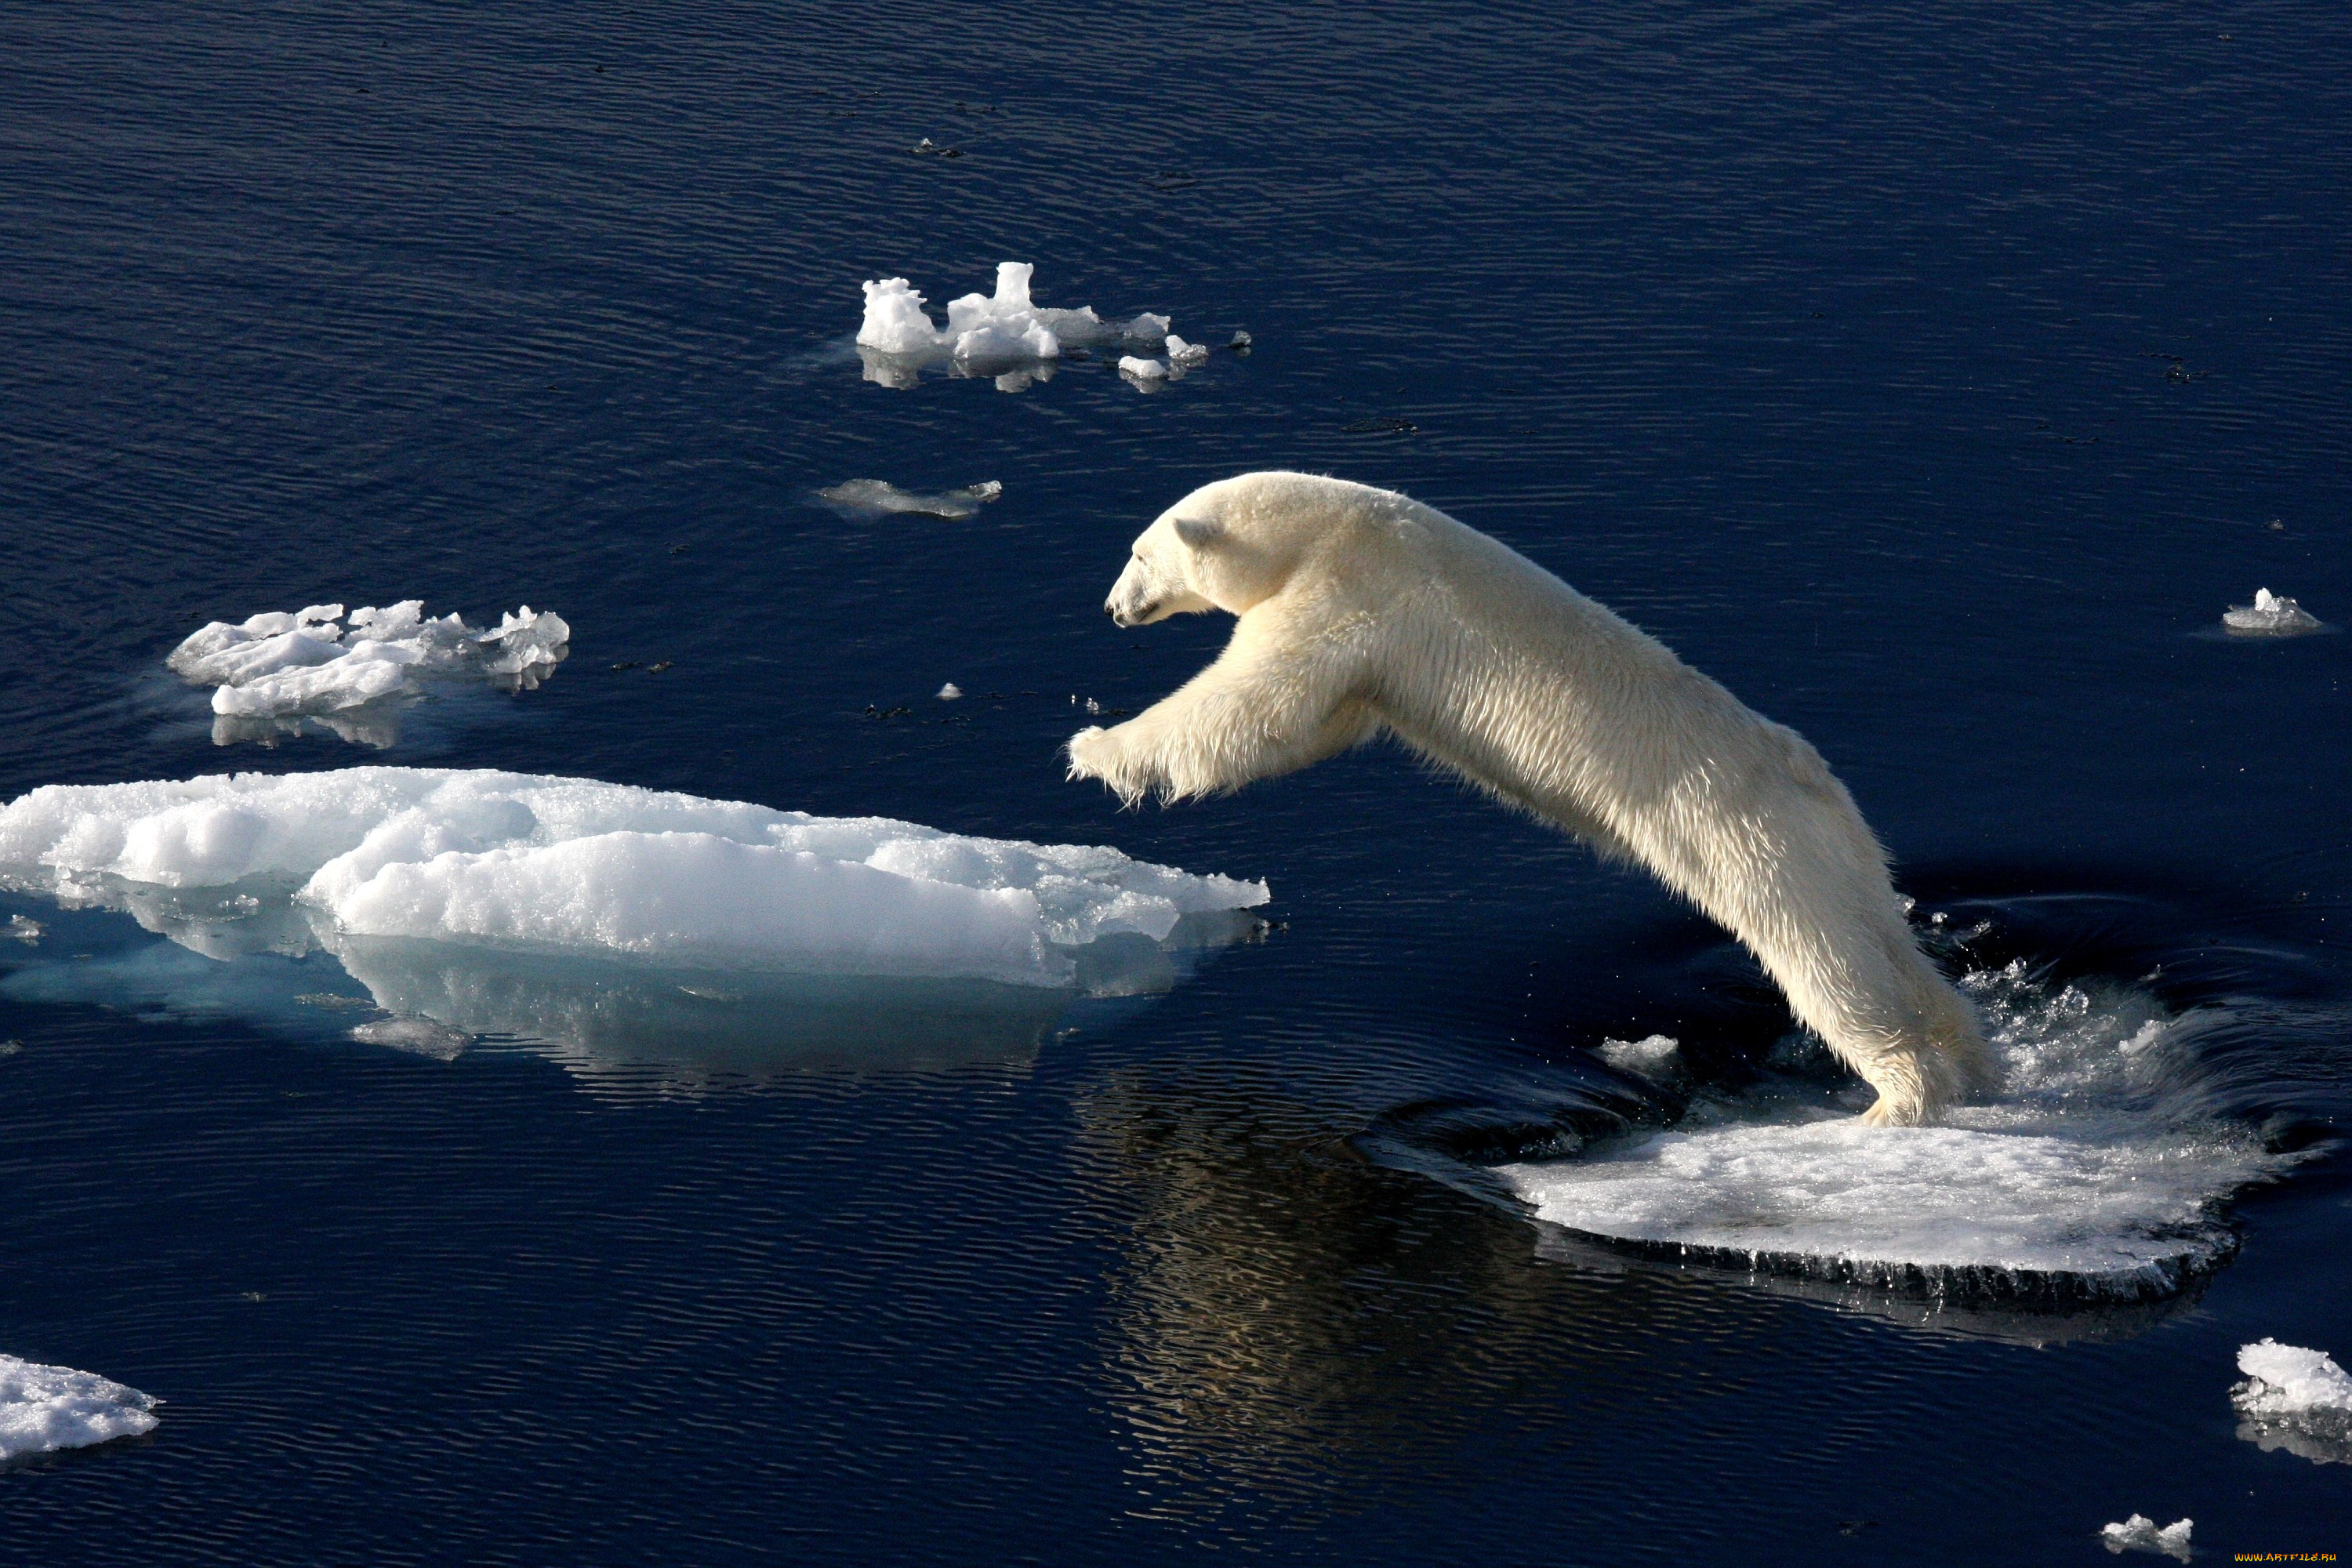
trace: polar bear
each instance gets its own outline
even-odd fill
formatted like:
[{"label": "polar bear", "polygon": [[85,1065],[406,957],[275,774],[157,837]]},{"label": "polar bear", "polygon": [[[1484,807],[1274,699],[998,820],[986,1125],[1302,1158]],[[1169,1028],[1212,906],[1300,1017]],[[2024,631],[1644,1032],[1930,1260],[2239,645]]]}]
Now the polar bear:
[{"label": "polar bear", "polygon": [[1182,688],[1125,723],[1083,730],[1068,742],[1071,777],[1100,779],[1130,805],[1151,793],[1170,801],[1219,793],[1307,766],[1386,731],[1427,758],[1617,858],[1639,861],[1740,939],[1783,989],[1795,1014],[1879,1093],[1865,1121],[1917,1125],[1997,1077],[1970,1007],[1920,954],[1890,882],[1885,852],[1817,752],[1795,731],[1760,717],[1657,641],[1503,544],[1402,495],[1321,476],[1263,471],[1208,484],[1172,506],[1139,537],[1105,606],[1122,628],[1215,609],[1239,617],[1224,652]]}]

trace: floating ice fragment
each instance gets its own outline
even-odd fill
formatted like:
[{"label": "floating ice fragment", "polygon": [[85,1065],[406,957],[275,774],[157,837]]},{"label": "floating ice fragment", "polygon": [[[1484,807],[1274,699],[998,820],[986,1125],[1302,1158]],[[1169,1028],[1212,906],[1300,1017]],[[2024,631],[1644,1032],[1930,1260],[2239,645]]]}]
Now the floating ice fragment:
[{"label": "floating ice fragment", "polygon": [[950,520],[962,520],[977,514],[981,507],[1002,497],[1003,483],[992,480],[941,492],[929,494],[903,489],[885,480],[853,479],[819,490],[820,497],[837,505],[878,515],[894,514],[927,515]]},{"label": "floating ice fragment", "polygon": [[1170,366],[1160,360],[1129,355],[1119,358],[1117,366],[1118,370],[1125,374],[1145,382],[1159,382],[1166,380],[1170,374]]},{"label": "floating ice fragment", "polygon": [[1637,1041],[1605,1039],[1598,1049],[1601,1058],[1619,1070],[1654,1079],[1670,1079],[1682,1075],[1678,1040],[1657,1033]]},{"label": "floating ice fragment", "polygon": [[1232,336],[1226,347],[1231,351],[1238,353],[1245,353],[1252,347],[1254,341],[1252,334],[1245,330],[1236,330]]},{"label": "floating ice fragment", "polygon": [[1163,941],[1184,915],[1255,907],[1268,899],[1265,885],[1138,862],[1112,848],[974,838],[883,818],[831,818],[586,780],[496,772],[364,767],[291,775],[249,773],[173,782],[41,787],[0,808],[0,884],[43,890],[108,886],[173,889],[278,888],[341,933],[807,973],[975,978],[1055,987],[1074,982],[1073,950],[1116,934]]},{"label": "floating ice fragment", "polygon": [[866,378],[898,387],[915,385],[923,363],[950,358],[961,370],[1010,368],[997,377],[1002,388],[1017,392],[1067,348],[1131,340],[1156,344],[1168,334],[1169,317],[1146,312],[1126,321],[1106,321],[1088,306],[1072,310],[1040,307],[1031,295],[1032,263],[1001,262],[992,295],[967,294],[948,303],[946,327],[936,327],[925,308],[925,299],[902,278],[864,281],[865,314],[856,341],[866,361]]},{"label": "floating ice fragment", "polygon": [[[508,690],[533,689],[567,657],[570,628],[561,616],[523,606],[487,631],[476,631],[455,614],[427,619],[418,599],[382,607],[362,607],[345,617],[342,605],[313,605],[298,612],[264,613],[235,625],[215,621],[188,637],[166,658],[167,667],[194,684],[211,686],[213,712],[267,734],[302,718],[325,718],[414,700],[431,681],[484,681]],[[360,716],[351,738],[386,743]],[[243,729],[216,727],[215,741],[247,738]]]},{"label": "floating ice fragment", "polygon": [[2002,1100],[1955,1110],[1942,1127],[1869,1128],[1801,1088],[1802,1061],[1775,1055],[1759,1083],[1735,1096],[1704,1092],[1678,1128],[1660,1133],[1632,1132],[1570,1159],[1503,1165],[1497,1172],[1541,1219],[1582,1237],[1648,1251],[1875,1288],[1992,1292],[2014,1300],[2160,1300],[2231,1257],[2236,1243],[2218,1207],[2237,1188],[2279,1177],[2295,1157],[2268,1153],[2247,1131],[2188,1108],[2159,1112],[2150,1103],[2171,1058],[2158,1005],[2142,991],[2048,985],[2017,969],[1968,976],[2007,1080]]},{"label": "floating ice fragment", "polygon": [[2239,1370],[2249,1378],[2232,1394],[2241,1410],[2250,1415],[2289,1415],[2321,1411],[2352,1412],[2352,1378],[2325,1352],[2282,1344],[2270,1338],[2242,1347],[2238,1356]]},{"label": "floating ice fragment", "polygon": [[352,1038],[362,1043],[387,1047],[444,1061],[455,1060],[472,1042],[472,1035],[425,1016],[402,1016],[361,1025],[350,1030]]},{"label": "floating ice fragment", "polygon": [[6,928],[0,934],[27,944],[37,944],[47,929],[40,922],[20,914],[12,916]]},{"label": "floating ice fragment", "polygon": [[0,1355],[0,1461],[22,1455],[85,1447],[150,1431],[158,1424],[152,1410],[159,1399],[87,1372],[26,1362],[15,1356]]},{"label": "floating ice fragment", "polygon": [[2114,1555],[2131,1551],[2167,1554],[2185,1563],[2192,1557],[2190,1541],[2194,1521],[2187,1517],[2159,1530],[2149,1517],[2135,1513],[2122,1523],[2108,1523],[2102,1528],[2101,1538],[2107,1550]]},{"label": "floating ice fragment", "polygon": [[2248,1380],[2232,1387],[2231,1401],[2243,1418],[2238,1435],[2268,1451],[2282,1448],[2318,1463],[2352,1463],[2352,1378],[2325,1352],[2282,1344],[2270,1338],[2241,1347],[2237,1364]]},{"label": "floating ice fragment", "polygon": [[2230,607],[2222,616],[2225,628],[2233,635],[2294,635],[2320,629],[2323,624],[2317,617],[2302,609],[2295,599],[2277,595],[2266,587],[2259,589],[2252,605]]},{"label": "floating ice fragment", "polygon": [[1210,350],[1204,345],[1191,342],[1171,331],[1167,334],[1165,344],[1171,368],[1190,368],[1206,363],[1210,356]]},{"label": "floating ice fragment", "polygon": [[944,684],[936,694],[937,700],[944,701],[954,701],[961,699],[964,692],[952,681]]}]

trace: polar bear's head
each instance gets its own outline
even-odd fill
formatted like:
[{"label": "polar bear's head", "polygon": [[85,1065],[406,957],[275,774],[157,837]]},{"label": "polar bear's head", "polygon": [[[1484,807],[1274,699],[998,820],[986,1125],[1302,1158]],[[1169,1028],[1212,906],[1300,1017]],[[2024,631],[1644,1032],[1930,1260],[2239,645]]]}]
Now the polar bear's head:
[{"label": "polar bear's head", "polygon": [[1106,609],[1122,628],[1150,624],[1174,615],[1220,610],[1238,616],[1280,593],[1304,563],[1335,547],[1355,526],[1391,509],[1404,499],[1380,489],[1321,476],[1267,470],[1203,485],[1161,514],[1134,542],[1130,560],[1106,600]]}]

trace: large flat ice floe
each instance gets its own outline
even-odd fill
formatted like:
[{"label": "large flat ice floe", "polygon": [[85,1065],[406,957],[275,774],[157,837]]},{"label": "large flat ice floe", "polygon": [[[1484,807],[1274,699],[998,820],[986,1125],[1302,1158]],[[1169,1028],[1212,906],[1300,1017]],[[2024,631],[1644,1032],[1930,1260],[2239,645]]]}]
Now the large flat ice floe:
[{"label": "large flat ice floe", "polygon": [[360,719],[349,739],[373,739],[364,717],[417,699],[436,681],[477,682],[509,690],[536,689],[567,656],[570,626],[560,616],[522,606],[488,629],[470,626],[457,615],[425,617],[422,600],[412,600],[346,612],[340,603],[257,615],[237,624],[213,622],[185,638],[165,660],[169,668],[194,684],[213,687],[212,710],[229,725],[226,739],[296,727],[302,719]]},{"label": "large flat ice floe", "polygon": [[2238,1435],[2267,1450],[2284,1449],[2319,1463],[2352,1463],[2352,1377],[2325,1352],[2284,1344],[2269,1338],[2241,1347],[2237,1366],[2246,1379],[2231,1390],[2232,1402],[2243,1419]]},{"label": "large flat ice floe", "polygon": [[2008,1082],[2000,1102],[1960,1109],[1942,1127],[1874,1128],[1770,1081],[1738,1098],[1700,1098],[1676,1130],[1622,1137],[1575,1159],[1505,1166],[1498,1172],[1539,1218],[1579,1235],[1645,1250],[1869,1286],[1960,1288],[2021,1299],[2160,1299],[2229,1257],[2236,1243],[2215,1211],[2236,1188],[2276,1176],[2286,1164],[2234,1125],[2160,1110],[2168,1021],[2153,999],[2135,991],[2042,986],[2019,966],[1970,979]]},{"label": "large flat ice floe", "polygon": [[949,362],[961,374],[995,375],[1004,390],[1018,390],[1044,374],[1069,349],[1118,345],[1157,349],[1171,341],[1171,318],[1148,311],[1124,320],[1105,320],[1089,306],[1069,309],[1040,307],[1032,297],[1033,263],[1001,262],[992,295],[971,292],[949,302],[945,328],[936,325],[925,307],[925,298],[902,277],[864,281],[865,310],[856,340],[868,379],[893,386],[913,385],[926,364]]},{"label": "large flat ice floe", "polygon": [[1184,916],[1250,908],[1267,900],[1265,884],[1139,862],[1112,848],[971,837],[883,818],[833,818],[581,779],[483,771],[362,767],[312,773],[216,775],[176,782],[44,786],[0,808],[0,883],[75,902],[121,901],[125,889],[238,889],[257,898],[291,892],[292,903],[343,937],[392,938],[804,974],[957,977],[1045,987],[1074,984],[1082,950],[1108,937],[1166,939]]},{"label": "large flat ice floe", "polygon": [[87,1372],[28,1362],[0,1353],[0,1461],[21,1456],[85,1447],[148,1432],[157,1425],[155,1397]]}]

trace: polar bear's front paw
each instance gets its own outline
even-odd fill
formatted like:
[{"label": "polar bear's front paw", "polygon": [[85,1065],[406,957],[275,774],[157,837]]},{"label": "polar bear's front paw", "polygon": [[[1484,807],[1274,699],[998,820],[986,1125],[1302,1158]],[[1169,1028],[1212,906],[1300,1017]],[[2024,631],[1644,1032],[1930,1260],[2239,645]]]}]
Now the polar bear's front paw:
[{"label": "polar bear's front paw", "polygon": [[1140,766],[1130,757],[1117,731],[1097,726],[1079,731],[1067,743],[1070,779],[1095,778],[1106,784],[1129,805],[1136,805],[1157,783],[1148,768]]}]

